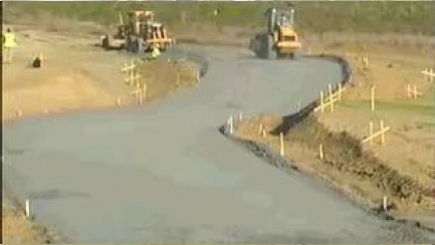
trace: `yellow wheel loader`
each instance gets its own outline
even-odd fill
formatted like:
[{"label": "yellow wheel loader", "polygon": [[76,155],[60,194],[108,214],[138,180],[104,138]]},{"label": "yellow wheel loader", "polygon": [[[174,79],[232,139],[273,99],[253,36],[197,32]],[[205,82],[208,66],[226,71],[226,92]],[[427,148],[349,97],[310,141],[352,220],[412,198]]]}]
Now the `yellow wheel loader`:
[{"label": "yellow wheel loader", "polygon": [[258,34],[250,41],[250,49],[255,53],[257,57],[268,59],[283,58],[287,57],[294,58],[300,51],[302,47],[299,37],[295,29],[294,20],[294,8],[282,9],[271,8],[264,13],[268,21],[267,28],[267,32]]},{"label": "yellow wheel loader", "polygon": [[167,31],[164,25],[154,21],[154,13],[151,11],[133,11],[127,13],[127,23],[124,25],[121,13],[119,16],[120,22],[117,33],[111,38],[107,35],[103,36],[101,40],[101,46],[107,49],[116,48],[125,49],[130,52],[138,53],[145,52],[151,52],[156,45],[161,51],[165,51],[169,47],[175,44],[175,39],[168,37]]}]

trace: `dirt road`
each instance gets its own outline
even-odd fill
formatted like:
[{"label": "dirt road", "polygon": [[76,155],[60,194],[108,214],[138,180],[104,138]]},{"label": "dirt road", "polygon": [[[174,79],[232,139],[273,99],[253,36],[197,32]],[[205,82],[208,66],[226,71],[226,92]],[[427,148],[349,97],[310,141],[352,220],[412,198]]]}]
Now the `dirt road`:
[{"label": "dirt road", "polygon": [[217,128],[227,120],[228,116],[242,112],[245,116],[263,113],[289,114],[315,99],[318,91],[329,83],[341,81],[341,66],[330,61],[304,57],[297,61],[265,61],[253,59],[249,53],[239,49],[203,47],[183,47],[210,56],[210,69],[196,90],[187,90],[144,108],[127,108],[101,112],[76,112],[65,116],[51,115],[44,118],[30,118],[7,123],[4,136],[6,183],[19,197],[31,199],[31,209],[38,219],[73,242],[84,243],[129,243],[145,241],[155,243],[279,243],[336,243],[427,242],[435,239],[434,235],[414,228],[385,221],[369,215],[337,193],[296,172],[289,176],[229,141],[219,133]]}]

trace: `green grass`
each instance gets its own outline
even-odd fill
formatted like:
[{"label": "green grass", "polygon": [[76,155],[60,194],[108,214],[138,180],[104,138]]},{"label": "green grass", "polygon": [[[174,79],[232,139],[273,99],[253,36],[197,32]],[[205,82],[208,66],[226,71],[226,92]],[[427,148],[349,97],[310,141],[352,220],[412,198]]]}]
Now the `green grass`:
[{"label": "green grass", "polygon": [[[376,101],[376,111],[385,111],[405,113],[411,113],[417,115],[426,116],[435,118],[435,102],[424,97],[417,100],[413,101],[393,100],[395,101]],[[358,101],[345,101],[338,103],[338,106],[349,108],[357,109],[370,110],[370,100],[362,100]]]},{"label": "green grass", "polygon": [[[407,100],[401,99],[386,101],[376,101],[376,108],[380,110],[387,110],[404,111],[413,112],[417,114],[425,115],[430,116],[435,116],[435,86],[433,86],[425,92],[422,96],[415,100]],[[370,108],[370,100],[361,100],[357,101],[345,101],[338,103],[338,106],[357,109],[362,109],[366,108],[368,111]]]},{"label": "green grass", "polygon": [[[376,101],[376,114],[385,115],[385,113],[392,115],[403,115],[415,119],[415,125],[419,127],[435,127],[435,103],[433,99],[433,93],[430,95],[428,94],[419,99],[412,101],[397,100],[391,101]],[[339,108],[340,107],[350,108],[363,111],[366,113],[370,113],[370,100],[362,100],[360,101],[343,101],[337,104]]]},{"label": "green grass", "polygon": [[[169,25],[175,25],[181,22],[188,23],[209,23],[219,25],[235,25],[249,28],[264,26],[263,12],[270,6],[282,6],[289,3],[282,2],[189,2],[91,2],[75,2],[3,2],[3,15],[6,20],[16,19],[24,16],[36,18],[44,14],[67,17],[71,19],[85,21],[92,21],[103,24],[117,23],[118,17],[117,13],[135,9],[150,9],[156,11],[157,19]],[[430,24],[435,22],[435,4],[428,2],[413,1],[409,2],[383,1],[357,2],[340,2],[336,1],[330,2],[316,1],[318,2],[295,2],[297,23],[301,31],[312,32],[338,32],[342,31],[351,32],[387,32],[425,34],[435,34],[435,28]],[[217,18],[213,14],[213,10],[217,8],[221,9],[221,13]]]}]

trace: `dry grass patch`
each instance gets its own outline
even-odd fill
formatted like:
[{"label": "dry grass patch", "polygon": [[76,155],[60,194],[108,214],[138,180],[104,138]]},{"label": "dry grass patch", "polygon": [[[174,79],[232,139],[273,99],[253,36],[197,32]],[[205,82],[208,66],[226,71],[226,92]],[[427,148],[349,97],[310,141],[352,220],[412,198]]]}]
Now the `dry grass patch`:
[{"label": "dry grass patch", "polygon": [[4,244],[17,245],[28,245],[45,244],[50,243],[51,239],[48,235],[46,230],[42,227],[37,225],[26,218],[22,212],[11,206],[7,205],[3,205],[2,228],[2,236]]}]

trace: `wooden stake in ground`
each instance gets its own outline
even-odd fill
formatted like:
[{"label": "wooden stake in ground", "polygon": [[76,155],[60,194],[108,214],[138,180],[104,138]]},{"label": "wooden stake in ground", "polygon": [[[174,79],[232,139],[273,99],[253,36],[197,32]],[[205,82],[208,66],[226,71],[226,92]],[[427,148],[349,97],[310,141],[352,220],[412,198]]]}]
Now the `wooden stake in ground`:
[{"label": "wooden stake in ground", "polygon": [[433,82],[435,75],[435,73],[434,73],[432,68],[428,69],[430,68],[426,68],[426,69],[422,71],[422,73],[425,77],[425,79],[431,82]]},{"label": "wooden stake in ground", "polygon": [[371,110],[374,111],[375,111],[375,88],[374,84],[371,88]]},{"label": "wooden stake in ground", "polygon": [[130,84],[131,85],[136,85],[134,86],[140,85],[140,80],[141,76],[140,74],[133,71],[134,72],[130,72],[130,74],[128,78],[126,79],[126,83]]},{"label": "wooden stake in ground", "polygon": [[284,143],[283,134],[284,133],[280,132],[280,155],[283,156],[284,156],[285,152],[284,151]]},{"label": "wooden stake in ground", "polygon": [[332,90],[332,86],[329,82],[328,87],[329,96],[332,96],[333,94]]},{"label": "wooden stake in ground", "polygon": [[144,91],[143,86],[142,88],[140,84],[137,84],[136,87],[137,88],[130,93],[131,95],[132,93],[135,97],[135,98],[139,105],[142,105],[143,103],[143,89]]},{"label": "wooden stake in ground", "polygon": [[368,68],[369,64],[369,60],[367,56],[364,56],[362,59],[362,60],[364,67],[364,68]]},{"label": "wooden stake in ground", "polygon": [[229,123],[229,127],[230,133],[232,136],[233,132],[233,118],[234,117],[230,116],[229,121],[228,120]]},{"label": "wooden stake in ground", "polygon": [[413,87],[413,95],[415,100],[417,97],[422,95],[422,92],[420,92],[417,90],[417,86],[415,84]]},{"label": "wooden stake in ground", "polygon": [[265,128],[262,123],[260,123],[259,128],[259,133],[264,139],[266,136],[266,132]]},{"label": "wooden stake in ground", "polygon": [[334,112],[334,103],[333,98],[332,85],[330,84],[328,84],[329,97],[330,107],[331,112]]},{"label": "wooden stake in ground", "polygon": [[16,113],[17,114],[17,118],[21,118],[22,116],[22,112],[19,108]]},{"label": "wooden stake in ground", "polygon": [[[328,96],[325,100],[323,91],[321,91],[320,94],[320,106],[317,107],[313,110],[316,112],[320,110],[322,112],[324,112],[324,108],[328,107],[329,105],[332,113],[334,110],[334,102],[335,104],[338,100],[338,93],[340,92],[332,93],[332,95],[333,96]],[[331,92],[332,92],[332,88],[331,87]],[[342,92],[341,90],[340,93]]]},{"label": "wooden stake in ground", "polygon": [[40,53],[39,57],[40,61],[40,67],[42,68],[44,63],[43,60],[44,60],[43,57],[43,53]]},{"label": "wooden stake in ground", "polygon": [[27,218],[30,218],[30,200],[28,199],[26,199],[25,204],[25,214]]},{"label": "wooden stake in ground", "polygon": [[373,132],[373,124],[374,123],[370,122],[370,135],[364,139],[363,138],[362,143],[369,142],[367,141],[372,142],[374,138],[378,137],[379,135],[381,138],[381,144],[385,144],[385,133],[390,130],[390,127],[385,125],[383,120],[381,120],[380,123],[380,128],[377,132]]},{"label": "wooden stake in ground", "polygon": [[131,84],[129,85],[133,84],[134,77],[134,73],[136,66],[136,65],[134,61],[135,60],[131,60],[131,64],[129,66],[127,62],[124,63],[124,67],[121,70],[122,72],[127,74],[127,76],[126,83]]},{"label": "wooden stake in ground", "polygon": [[407,94],[408,98],[417,99],[417,97],[422,95],[422,92],[421,92],[417,90],[417,86],[414,84],[411,89],[411,85],[409,83],[407,86]]},{"label": "wooden stake in ground", "polygon": [[260,123],[259,128],[259,134],[262,135],[263,131],[263,125],[264,124]]},{"label": "wooden stake in ground", "polygon": [[324,160],[323,146],[321,143],[319,146],[319,158],[322,160]]},{"label": "wooden stake in ground", "polygon": [[[381,140],[381,144],[384,145],[385,143],[385,134],[383,133],[380,134]],[[380,129],[383,130],[384,128],[384,123],[382,119],[380,122]]]},{"label": "wooden stake in ground", "polygon": [[386,211],[387,211],[388,207],[387,198],[387,196],[383,196],[383,210]]},{"label": "wooden stake in ground", "polygon": [[121,105],[121,99],[118,95],[116,102],[117,106],[120,107]]},{"label": "wooden stake in ground", "polygon": [[324,95],[323,91],[320,92],[321,102],[321,110],[320,108],[321,112],[324,112]]},{"label": "wooden stake in ground", "polygon": [[128,73],[127,74],[134,70],[136,66],[133,59],[132,61],[131,59],[131,63],[129,66],[127,62],[124,63],[124,67],[120,70],[124,73]]}]

